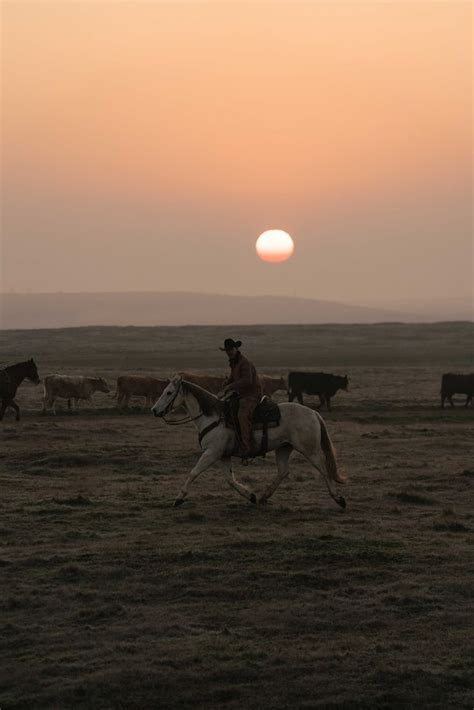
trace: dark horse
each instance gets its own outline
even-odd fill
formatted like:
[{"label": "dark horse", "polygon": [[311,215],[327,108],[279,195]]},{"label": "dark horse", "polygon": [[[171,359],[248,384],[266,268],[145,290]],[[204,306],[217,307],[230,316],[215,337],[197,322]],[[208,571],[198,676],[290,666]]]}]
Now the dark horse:
[{"label": "dark horse", "polygon": [[35,384],[39,384],[40,380],[36,365],[33,359],[13,365],[0,370],[0,400],[2,401],[0,409],[0,420],[2,420],[7,407],[12,407],[16,412],[16,421],[20,421],[20,408],[14,400],[17,390],[22,381],[26,378]]}]

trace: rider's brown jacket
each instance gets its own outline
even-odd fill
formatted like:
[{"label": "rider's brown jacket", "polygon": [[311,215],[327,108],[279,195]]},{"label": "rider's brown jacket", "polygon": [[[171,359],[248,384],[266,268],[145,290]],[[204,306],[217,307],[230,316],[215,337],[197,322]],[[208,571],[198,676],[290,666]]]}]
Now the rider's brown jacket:
[{"label": "rider's brown jacket", "polygon": [[234,359],[228,361],[231,371],[229,378],[226,381],[227,388],[232,391],[236,392],[245,398],[252,397],[260,399],[262,395],[261,385],[254,365],[246,358],[239,351]]}]

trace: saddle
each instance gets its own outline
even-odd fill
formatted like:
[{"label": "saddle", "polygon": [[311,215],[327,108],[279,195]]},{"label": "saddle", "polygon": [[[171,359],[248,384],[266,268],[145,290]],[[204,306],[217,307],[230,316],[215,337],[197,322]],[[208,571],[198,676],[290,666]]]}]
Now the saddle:
[{"label": "saddle", "polygon": [[[267,396],[263,396],[254,411],[252,419],[252,429],[259,430],[276,427],[280,425],[281,414],[279,406]],[[238,423],[239,397],[231,397],[224,402],[224,418],[226,427],[236,429],[238,428]]]},{"label": "saddle", "polygon": [[[268,450],[268,429],[279,426],[281,417],[280,409],[278,405],[266,396],[263,396],[254,411],[252,419],[252,431],[258,430],[262,431],[262,438],[259,451],[255,452],[255,456],[260,456],[265,457]],[[238,440],[240,440],[240,428],[238,419],[239,397],[235,395],[224,402],[224,419],[226,427],[233,429],[236,433]],[[247,464],[247,459],[243,459],[243,463]]]}]

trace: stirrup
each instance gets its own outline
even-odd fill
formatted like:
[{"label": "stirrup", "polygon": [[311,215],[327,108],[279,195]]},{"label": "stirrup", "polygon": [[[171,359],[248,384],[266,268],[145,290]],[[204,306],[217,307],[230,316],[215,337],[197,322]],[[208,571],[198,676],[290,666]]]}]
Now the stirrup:
[{"label": "stirrup", "polygon": [[259,452],[256,450],[251,449],[246,453],[242,453],[240,454],[242,465],[247,466],[249,465],[250,461],[254,459],[258,456],[259,456]]}]

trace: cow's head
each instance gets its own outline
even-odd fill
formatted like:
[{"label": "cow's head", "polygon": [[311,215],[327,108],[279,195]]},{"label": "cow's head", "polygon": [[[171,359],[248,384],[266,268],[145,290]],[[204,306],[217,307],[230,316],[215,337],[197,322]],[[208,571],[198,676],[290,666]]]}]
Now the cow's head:
[{"label": "cow's head", "polygon": [[105,379],[101,378],[98,378],[95,380],[96,390],[105,393],[110,393],[110,390]]},{"label": "cow's head", "polygon": [[39,384],[41,380],[40,380],[36,365],[32,357],[27,363],[27,372],[26,376],[29,380],[35,384]]},{"label": "cow's head", "polygon": [[182,390],[182,379],[179,375],[175,375],[170,381],[157,401],[150,411],[157,417],[163,417],[173,409],[181,406],[184,402],[184,398]]}]

